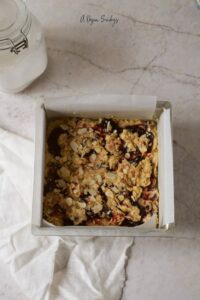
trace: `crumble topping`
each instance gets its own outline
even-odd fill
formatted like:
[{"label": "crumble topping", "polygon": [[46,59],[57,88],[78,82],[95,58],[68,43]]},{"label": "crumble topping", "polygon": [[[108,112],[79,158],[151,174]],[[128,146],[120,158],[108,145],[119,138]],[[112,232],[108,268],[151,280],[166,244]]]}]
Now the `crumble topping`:
[{"label": "crumble topping", "polygon": [[74,117],[51,120],[47,125],[44,195],[43,212],[44,219],[53,224],[61,226],[70,225],[104,225],[135,226],[142,224],[151,218],[153,214],[157,214],[157,223],[158,221],[158,201],[159,197],[158,188],[158,156],[157,133],[157,124],[155,120],[145,121],[141,120],[95,119],[77,118]]}]

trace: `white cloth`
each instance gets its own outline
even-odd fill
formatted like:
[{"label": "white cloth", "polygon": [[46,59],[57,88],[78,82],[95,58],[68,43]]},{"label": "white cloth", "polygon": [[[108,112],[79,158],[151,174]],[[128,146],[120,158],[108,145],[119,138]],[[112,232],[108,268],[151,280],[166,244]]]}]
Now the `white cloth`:
[{"label": "white cloth", "polygon": [[127,256],[127,251],[133,242],[132,238],[108,238],[99,237],[95,238],[41,237],[36,237],[32,235],[30,229],[33,174],[33,168],[34,146],[32,142],[13,134],[0,129],[0,257],[9,265],[12,274],[27,297],[34,300],[89,300],[87,299],[96,300],[115,300],[120,299],[125,280],[125,264]]}]

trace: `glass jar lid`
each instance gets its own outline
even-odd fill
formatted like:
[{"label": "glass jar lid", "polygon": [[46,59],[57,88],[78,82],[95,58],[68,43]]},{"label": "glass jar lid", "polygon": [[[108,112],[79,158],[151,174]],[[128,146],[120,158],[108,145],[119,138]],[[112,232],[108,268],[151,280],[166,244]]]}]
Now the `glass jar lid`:
[{"label": "glass jar lid", "polygon": [[28,42],[27,35],[30,29],[31,25],[31,16],[25,4],[22,0],[0,0],[0,51],[3,50],[10,49],[10,51],[16,54],[20,53],[21,50],[28,47]]}]

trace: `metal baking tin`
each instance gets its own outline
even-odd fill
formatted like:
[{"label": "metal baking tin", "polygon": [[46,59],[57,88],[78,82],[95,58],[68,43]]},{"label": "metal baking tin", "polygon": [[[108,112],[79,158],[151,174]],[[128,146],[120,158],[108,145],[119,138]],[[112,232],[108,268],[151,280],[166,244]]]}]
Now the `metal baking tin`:
[{"label": "metal baking tin", "polygon": [[[159,236],[166,235],[169,229],[174,228],[174,193],[172,136],[171,103],[163,101],[156,101],[156,98],[151,96],[101,95],[92,95],[90,99],[96,99],[96,103],[91,101],[85,103],[81,96],[75,98],[71,97],[49,99],[37,106],[36,111],[35,148],[34,177],[33,201],[32,206],[32,232],[34,235],[79,236]],[[91,117],[93,113],[97,116],[105,117],[109,115],[131,118],[135,118],[136,112],[138,118],[147,115],[150,109],[153,110],[153,114],[159,119],[158,126],[159,162],[159,176],[158,180],[160,197],[159,210],[162,217],[159,228],[148,228],[142,225],[135,227],[105,226],[54,226],[43,220],[42,215],[43,192],[45,140],[46,132],[46,119],[48,118],[69,115],[78,115]],[[101,98],[107,100],[98,102]],[[152,108],[150,102],[155,105]],[[115,99],[119,99],[115,103]]]}]

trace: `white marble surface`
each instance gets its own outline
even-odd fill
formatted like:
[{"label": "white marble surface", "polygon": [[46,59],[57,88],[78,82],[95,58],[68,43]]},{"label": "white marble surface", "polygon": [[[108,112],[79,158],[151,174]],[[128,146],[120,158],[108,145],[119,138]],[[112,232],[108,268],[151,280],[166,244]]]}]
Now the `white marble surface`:
[{"label": "white marble surface", "polygon": [[[141,1],[133,0],[90,1],[86,0],[56,0],[28,0],[27,4],[44,26],[48,46],[49,64],[46,73],[21,94],[17,95],[10,95],[0,94],[0,126],[32,139],[34,134],[34,104],[43,97],[75,94],[106,93],[121,93],[148,94],[157,95],[159,100],[170,100],[173,106],[174,142],[175,184],[176,228],[173,239],[167,238],[136,238],[130,257],[127,269],[127,281],[123,296],[123,300],[162,299],[200,300],[200,287],[199,283],[200,273],[200,160],[199,156],[200,144],[200,60],[199,56],[200,42],[200,11],[197,7],[195,1],[183,0],[145,0]],[[12,280],[4,264],[0,262],[0,299],[21,300],[26,299]],[[113,27],[109,24],[82,24],[78,21],[83,13],[98,18],[103,14],[119,18],[118,24]]]}]

